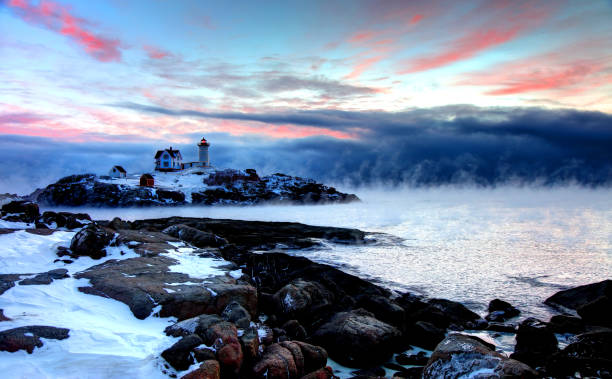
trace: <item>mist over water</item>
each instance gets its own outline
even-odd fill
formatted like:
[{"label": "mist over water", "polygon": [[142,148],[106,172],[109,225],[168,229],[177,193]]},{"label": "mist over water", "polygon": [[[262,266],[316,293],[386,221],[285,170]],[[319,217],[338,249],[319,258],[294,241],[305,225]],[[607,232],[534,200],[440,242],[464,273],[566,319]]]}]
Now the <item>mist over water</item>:
[{"label": "mist over water", "polygon": [[550,317],[551,311],[541,301],[561,289],[612,278],[612,190],[577,187],[543,188],[526,187],[520,188],[509,187],[492,189],[439,187],[428,189],[407,188],[392,190],[367,188],[353,190],[363,201],[358,203],[316,206],[187,207],[135,209],[77,209],[89,213],[94,219],[111,219],[117,216],[127,220],[176,216],[187,216],[269,221],[292,221],[310,224],[357,228],[372,233],[368,238],[372,242],[362,246],[325,244],[322,248],[293,252],[317,261],[333,265],[396,290],[416,292],[431,297],[440,297],[460,301],[483,314],[489,301],[495,298],[507,300],[523,310],[523,316]]}]

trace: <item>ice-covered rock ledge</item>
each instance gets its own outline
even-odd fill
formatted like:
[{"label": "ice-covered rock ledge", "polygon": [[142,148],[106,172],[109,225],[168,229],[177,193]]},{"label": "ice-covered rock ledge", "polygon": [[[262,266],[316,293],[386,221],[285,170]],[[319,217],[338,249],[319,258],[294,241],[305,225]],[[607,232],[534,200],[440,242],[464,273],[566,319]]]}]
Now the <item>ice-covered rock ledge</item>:
[{"label": "ice-covered rock ledge", "polygon": [[213,170],[190,169],[177,172],[157,172],[152,175],[154,182],[152,187],[140,186],[140,174],[118,179],[112,179],[91,174],[74,175],[63,178],[41,190],[30,195],[30,199],[45,205],[56,206],[107,206],[111,207],[176,205],[193,204],[208,205],[223,204],[246,205],[257,204],[265,202],[303,204],[312,204],[359,201],[356,195],[339,192],[334,188],[318,183],[313,180],[285,175],[278,173],[260,178],[253,169],[241,170]]}]

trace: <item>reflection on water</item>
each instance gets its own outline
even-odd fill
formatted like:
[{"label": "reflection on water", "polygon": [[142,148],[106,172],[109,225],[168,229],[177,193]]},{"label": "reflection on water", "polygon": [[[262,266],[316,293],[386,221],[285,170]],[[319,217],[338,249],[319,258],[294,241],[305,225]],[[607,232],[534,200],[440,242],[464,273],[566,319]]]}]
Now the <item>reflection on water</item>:
[{"label": "reflection on water", "polygon": [[551,311],[541,304],[544,299],[560,289],[606,279],[612,277],[612,190],[592,190],[577,188],[548,189],[508,188],[491,190],[446,188],[390,191],[356,191],[364,202],[341,205],[315,206],[199,207],[133,209],[88,209],[92,217],[109,219],[116,216],[126,219],[165,217],[174,215],[255,220],[292,221],[322,225],[356,227],[366,231],[388,233],[401,239],[388,238],[374,234],[369,237],[378,242],[358,247],[326,244],[321,248],[296,253],[381,282],[394,289],[409,290],[433,297],[442,297],[464,302],[482,314],[489,300],[498,297],[517,305],[525,314],[547,318]]}]

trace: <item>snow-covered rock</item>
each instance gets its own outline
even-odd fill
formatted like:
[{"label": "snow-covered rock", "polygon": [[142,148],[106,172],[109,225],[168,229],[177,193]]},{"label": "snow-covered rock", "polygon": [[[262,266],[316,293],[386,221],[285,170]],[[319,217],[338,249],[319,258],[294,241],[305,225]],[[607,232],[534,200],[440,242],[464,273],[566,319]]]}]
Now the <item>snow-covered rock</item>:
[{"label": "snow-covered rock", "polygon": [[205,205],[226,204],[238,204],[243,205],[267,202],[277,202],[303,204],[356,201],[358,196],[339,192],[334,188],[317,183],[313,180],[290,176],[278,173],[260,178],[254,170],[215,170],[190,169],[177,172],[157,172],[152,174],[155,183],[154,187],[140,186],[139,174],[119,179],[110,179],[99,177],[93,174],[74,175],[63,178],[39,192],[30,196],[41,204],[55,206],[108,206],[112,207],[199,204]]}]

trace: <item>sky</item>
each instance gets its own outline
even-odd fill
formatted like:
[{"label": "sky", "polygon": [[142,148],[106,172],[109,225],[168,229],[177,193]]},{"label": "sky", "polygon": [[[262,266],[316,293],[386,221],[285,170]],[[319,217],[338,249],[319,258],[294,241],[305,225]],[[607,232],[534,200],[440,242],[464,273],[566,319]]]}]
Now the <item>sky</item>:
[{"label": "sky", "polygon": [[133,172],[151,170],[154,151],[171,145],[182,149],[186,160],[196,159],[195,143],[204,135],[211,143],[211,161],[219,167],[254,168],[265,173],[278,171],[330,181],[357,184],[373,182],[427,184],[471,182],[486,185],[510,181],[547,183],[574,182],[589,185],[609,185],[612,177],[612,0],[495,1],[237,1],[227,2],[150,0],[72,1],[0,0],[0,159],[0,192],[25,192],[74,172],[104,173],[116,163]]}]

